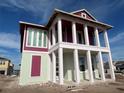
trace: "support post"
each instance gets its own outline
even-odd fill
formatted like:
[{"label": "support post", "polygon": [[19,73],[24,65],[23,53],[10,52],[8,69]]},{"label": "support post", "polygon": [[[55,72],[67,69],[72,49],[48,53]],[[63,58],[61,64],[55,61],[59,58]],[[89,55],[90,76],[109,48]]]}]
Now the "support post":
[{"label": "support post", "polygon": [[56,56],[54,50],[52,53],[52,63],[53,75],[53,82],[56,83]]},{"label": "support post", "polygon": [[79,63],[78,54],[78,50],[76,49],[75,48],[73,53],[74,55],[74,63],[75,71],[75,75],[76,83],[80,83],[80,76]]},{"label": "support post", "polygon": [[112,80],[115,80],[115,76],[113,64],[112,59],[111,52],[109,52],[108,54],[109,58],[108,56],[109,61],[109,65],[110,69],[111,77]]},{"label": "support post", "polygon": [[63,48],[58,48],[58,52],[59,62],[59,76],[60,84],[63,84]]},{"label": "support post", "polygon": [[105,77],[104,68],[102,57],[102,55],[100,51],[98,53],[98,59],[100,66],[100,70],[101,78],[104,82],[105,81]]},{"label": "support post", "polygon": [[91,54],[89,50],[88,50],[86,54],[87,54],[87,61],[88,65],[89,77],[91,83],[95,82],[94,81],[93,74],[92,65],[91,58]]}]

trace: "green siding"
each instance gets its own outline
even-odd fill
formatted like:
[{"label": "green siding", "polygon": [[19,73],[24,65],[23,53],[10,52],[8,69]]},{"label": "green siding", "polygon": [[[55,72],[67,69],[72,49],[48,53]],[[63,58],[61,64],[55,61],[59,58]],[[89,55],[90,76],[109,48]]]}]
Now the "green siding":
[{"label": "green siding", "polygon": [[64,56],[63,63],[64,61],[63,65],[64,71],[64,79],[67,81],[74,81],[74,67],[73,54],[71,53],[65,53]]},{"label": "green siding", "polygon": [[[49,78],[49,66],[48,68],[49,64],[49,58],[48,54],[44,53],[45,54],[41,53],[41,54],[36,53],[32,53],[34,54],[25,52],[22,54],[21,67],[20,80],[19,84],[22,85],[32,84],[35,83],[33,84],[48,82]],[[35,77],[31,77],[31,66],[32,60],[31,62],[32,56],[33,55],[41,55],[41,72],[40,76]]]}]

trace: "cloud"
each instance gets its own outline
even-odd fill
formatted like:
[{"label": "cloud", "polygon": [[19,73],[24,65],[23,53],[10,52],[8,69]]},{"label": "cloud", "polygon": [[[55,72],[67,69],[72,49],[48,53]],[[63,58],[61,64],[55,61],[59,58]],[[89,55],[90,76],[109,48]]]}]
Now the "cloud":
[{"label": "cloud", "polygon": [[[20,46],[19,37],[18,35],[10,33],[0,33],[0,47],[9,48],[15,49],[19,49]],[[4,52],[5,52],[5,51],[4,50]]]},{"label": "cloud", "polygon": [[111,43],[115,43],[123,39],[124,39],[124,32],[123,32],[121,33],[120,33],[115,36],[108,41]]}]

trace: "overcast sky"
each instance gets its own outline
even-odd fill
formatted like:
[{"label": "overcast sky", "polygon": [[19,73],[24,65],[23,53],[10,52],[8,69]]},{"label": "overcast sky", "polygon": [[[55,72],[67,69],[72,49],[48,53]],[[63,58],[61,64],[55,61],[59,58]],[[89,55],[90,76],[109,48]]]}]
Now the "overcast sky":
[{"label": "overcast sky", "polygon": [[114,26],[108,33],[110,42],[113,60],[122,59],[120,60],[124,59],[124,14],[124,0],[0,0],[0,56],[6,57],[12,60],[13,63],[17,66],[20,62],[21,61],[20,44],[19,24],[20,19],[22,21],[23,21],[35,23],[45,25],[48,21],[48,19],[51,15],[54,9],[57,8],[65,11],[70,12],[81,9],[85,9],[89,11],[98,21],[104,22],[113,26]]}]

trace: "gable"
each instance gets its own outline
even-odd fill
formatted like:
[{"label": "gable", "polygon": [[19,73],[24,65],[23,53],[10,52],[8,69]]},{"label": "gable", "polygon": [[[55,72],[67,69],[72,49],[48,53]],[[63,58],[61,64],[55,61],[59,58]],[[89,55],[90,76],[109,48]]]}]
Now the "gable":
[{"label": "gable", "polygon": [[74,14],[87,19],[96,21],[96,19],[87,11],[83,9],[84,10],[81,10],[77,11],[71,13]]}]

